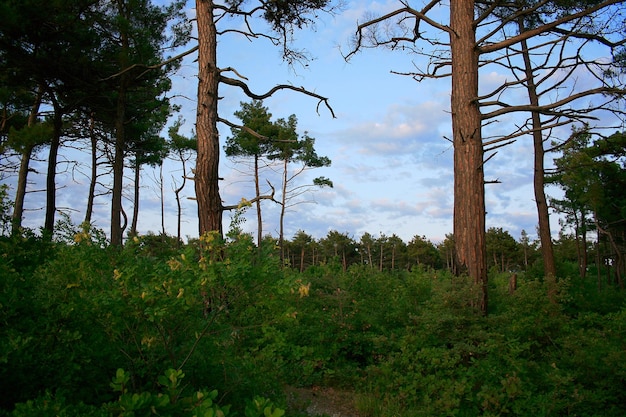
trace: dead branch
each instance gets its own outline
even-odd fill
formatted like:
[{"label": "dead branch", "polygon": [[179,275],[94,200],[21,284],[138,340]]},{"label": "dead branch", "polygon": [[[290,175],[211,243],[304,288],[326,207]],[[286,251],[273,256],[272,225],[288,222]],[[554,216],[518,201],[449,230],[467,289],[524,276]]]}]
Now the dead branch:
[{"label": "dead branch", "polygon": [[328,102],[328,98],[322,96],[316,93],[309,91],[303,87],[298,87],[291,85],[283,84],[275,86],[268,91],[262,94],[257,94],[253,93],[245,82],[224,76],[220,74],[220,82],[233,86],[238,87],[250,98],[258,100],[262,100],[272,96],[275,93],[280,90],[292,90],[318,99],[319,100],[316,111],[319,115],[319,106],[323,103],[330,112],[333,118],[336,118],[334,111]]},{"label": "dead branch", "polygon": [[[573,94],[565,98],[546,105],[532,106],[534,105],[507,105],[506,103],[494,102],[484,103],[484,105],[500,105],[501,108],[482,115],[483,120],[489,119],[513,112],[535,112],[543,114],[554,115],[559,113],[558,108],[570,103],[578,99],[590,96],[603,94],[608,95],[622,96],[626,94],[626,90],[612,87],[600,87]],[[586,118],[594,118],[580,114],[577,117]],[[593,109],[583,111],[587,113]],[[595,109],[602,107],[598,106]],[[564,112],[560,114],[566,114]]]},{"label": "dead branch", "polygon": [[380,46],[388,44],[396,45],[401,42],[413,43],[422,37],[419,27],[422,20],[431,26],[449,34],[453,34],[452,30],[449,26],[441,24],[431,19],[427,14],[430,10],[440,2],[440,0],[431,0],[431,2],[424,6],[421,11],[416,10],[409,6],[408,2],[402,1],[403,7],[395,10],[382,16],[370,20],[357,26],[357,30],[355,36],[355,43],[354,48],[343,58],[347,61],[361,49],[366,47],[363,41],[365,36],[365,31],[373,28],[378,24],[391,19],[397,16],[408,14],[415,18],[415,23],[412,32],[412,36],[402,37],[393,37],[386,41],[376,41],[376,46]]},{"label": "dead branch", "polygon": [[[246,200],[249,204],[252,204],[258,202],[256,201],[265,200],[270,200],[274,202],[279,203],[278,201],[274,199],[275,191],[275,189],[270,182],[266,180],[271,189],[271,194],[269,195],[262,195],[252,198],[254,199]],[[239,204],[237,205],[222,206],[222,210],[227,211],[237,209],[241,207]]]},{"label": "dead branch", "polygon": [[107,81],[114,78],[118,77],[124,74],[137,68],[142,68],[145,70],[135,78],[140,78],[150,70],[157,69],[177,60],[181,59],[186,56],[191,54],[198,50],[198,46],[194,46],[194,47],[175,56],[159,63],[154,65],[134,64],[108,77],[101,79],[101,81]]}]

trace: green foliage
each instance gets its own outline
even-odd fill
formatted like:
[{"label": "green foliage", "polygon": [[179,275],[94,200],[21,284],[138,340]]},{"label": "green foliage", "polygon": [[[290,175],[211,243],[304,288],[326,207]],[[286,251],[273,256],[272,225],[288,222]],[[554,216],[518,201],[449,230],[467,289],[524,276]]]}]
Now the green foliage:
[{"label": "green foliage", "polygon": [[272,401],[266,398],[255,396],[251,401],[247,401],[245,409],[245,417],[281,417],[285,415],[285,410],[275,407]]},{"label": "green foliage", "polygon": [[[238,231],[236,220],[225,241],[213,233],[177,248],[176,242],[160,235],[135,236],[122,249],[102,244],[99,231],[64,223],[55,241],[14,236],[0,238],[0,380],[4,414],[18,416],[140,416],[144,415],[197,416],[243,415],[247,417],[290,415],[282,391],[284,386],[336,386],[355,390],[356,406],[366,416],[412,416],[581,415],[621,416],[625,412],[623,342],[626,337],[626,295],[612,287],[598,288],[595,282],[560,278],[554,299],[548,297],[547,284],[518,272],[518,289],[510,292],[508,272],[490,276],[490,316],[477,314],[474,302],[478,289],[467,277],[453,277],[449,272],[420,268],[379,271],[367,264],[344,265],[341,247],[330,244],[328,261],[303,270],[284,268],[271,244],[257,249],[250,235]],[[314,243],[304,234],[300,235],[303,248]]]},{"label": "green foliage", "polygon": [[160,415],[175,416],[214,417],[225,417],[229,415],[229,406],[220,407],[216,401],[218,394],[217,390],[209,391],[201,390],[184,396],[181,382],[185,375],[181,370],[168,369],[157,379],[162,391],[157,393],[151,392],[132,393],[127,389],[131,376],[122,369],[118,369],[111,383],[113,390],[120,393],[118,400],[103,406],[110,414],[122,417],[132,417]]}]

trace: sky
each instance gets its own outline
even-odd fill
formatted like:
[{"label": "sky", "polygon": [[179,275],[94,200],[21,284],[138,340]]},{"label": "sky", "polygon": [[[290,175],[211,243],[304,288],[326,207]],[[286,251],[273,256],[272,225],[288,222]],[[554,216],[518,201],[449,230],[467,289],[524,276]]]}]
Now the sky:
[{"label": "sky", "polygon": [[[255,93],[263,93],[279,83],[300,86],[328,98],[336,117],[315,99],[292,91],[281,91],[263,102],[275,119],[297,115],[299,134],[305,133],[314,138],[317,152],[332,159],[331,167],[311,170],[297,178],[298,184],[308,184],[314,177],[325,176],[333,181],[334,188],[314,189],[304,197],[308,201],[290,208],[285,217],[285,238],[291,238],[300,229],[319,240],[333,230],[347,234],[357,241],[365,231],[375,236],[395,234],[407,242],[417,235],[439,243],[452,231],[453,205],[453,149],[451,144],[450,87],[450,79],[416,81],[410,77],[393,74],[426,67],[426,58],[400,50],[366,49],[345,62],[344,55],[349,51],[356,24],[369,13],[381,14],[399,7],[397,1],[346,1],[342,10],[333,15],[322,13],[314,29],[295,33],[294,47],[306,50],[313,58],[307,65],[290,67],[281,60],[280,49],[263,39],[250,40],[233,34],[223,36],[218,43],[218,67],[235,67]],[[497,184],[486,184],[487,227],[501,227],[518,240],[522,229],[535,238],[537,218],[532,189],[533,157],[531,138],[525,137],[498,152],[485,166],[485,180],[499,180]],[[179,72],[174,75],[171,94],[182,108],[180,114],[186,121],[182,133],[189,133],[194,129],[197,62],[193,54],[185,59]],[[237,204],[242,198],[252,199],[254,191],[249,167],[245,163],[229,160],[222,154],[220,192],[225,205]],[[161,231],[160,201],[157,182],[158,172],[146,168],[142,174],[139,232]],[[163,166],[166,232],[176,235],[176,208],[172,180],[179,182],[182,175],[179,163],[171,159]],[[82,207],[86,201],[87,179],[73,171],[59,175],[59,183],[66,182],[59,194],[59,207]],[[193,185],[189,181],[183,192],[183,236],[197,237],[197,213]],[[251,101],[235,88],[223,86],[220,90],[219,116],[238,123],[233,113],[240,109],[240,101]],[[270,202],[263,202],[264,232],[278,237],[279,206]],[[491,69],[481,74],[481,90],[487,91],[512,76],[506,73]],[[107,197],[102,197],[95,212],[95,225],[107,231],[109,215]],[[493,134],[505,134],[516,121],[506,116],[490,128]],[[251,207],[246,213],[245,231],[256,233],[256,213]],[[26,214],[25,225],[40,225],[36,210]],[[279,190],[280,184],[277,174],[267,170],[264,175]],[[220,125],[222,143],[231,135],[230,128]],[[231,213],[224,213],[224,227],[228,230]],[[553,215],[552,230],[556,236],[559,227]],[[125,211],[132,214],[132,204],[126,199]],[[547,194],[559,196],[559,190],[548,188]],[[444,21],[446,13],[442,10],[434,15]],[[189,17],[194,14],[190,1]],[[70,212],[74,217],[84,214]],[[37,170],[45,172],[42,164]],[[30,208],[38,205],[31,201]]]}]

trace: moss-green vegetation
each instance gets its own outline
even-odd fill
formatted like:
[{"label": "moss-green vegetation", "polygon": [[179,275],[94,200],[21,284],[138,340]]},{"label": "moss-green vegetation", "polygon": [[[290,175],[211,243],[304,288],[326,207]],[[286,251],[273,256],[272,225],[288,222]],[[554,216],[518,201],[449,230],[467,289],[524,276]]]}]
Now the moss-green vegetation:
[{"label": "moss-green vegetation", "polygon": [[283,268],[274,247],[259,252],[249,235],[232,233],[225,243],[212,234],[180,247],[168,237],[150,236],[132,238],[122,249],[107,246],[102,234],[92,230],[77,230],[58,243],[35,237],[0,237],[0,368],[1,416],[265,416],[298,415],[298,411],[286,409],[284,386],[329,386],[355,390],[355,403],[362,416],[621,416],[626,415],[626,313],[624,292],[606,284],[600,291],[594,279],[562,278],[558,281],[558,302],[550,302],[546,285],[539,279],[518,273],[518,289],[510,293],[507,273],[494,273],[490,278],[490,314],[483,318],[473,305],[477,293],[472,283],[441,270],[381,271],[358,263],[345,268],[341,258],[304,269]]}]

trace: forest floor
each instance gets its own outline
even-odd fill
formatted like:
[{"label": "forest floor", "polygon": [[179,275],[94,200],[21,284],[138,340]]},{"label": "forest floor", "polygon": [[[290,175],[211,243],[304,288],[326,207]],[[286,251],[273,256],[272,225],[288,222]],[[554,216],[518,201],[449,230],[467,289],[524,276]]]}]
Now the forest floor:
[{"label": "forest floor", "polygon": [[332,388],[313,387],[311,388],[300,388],[290,387],[287,391],[289,408],[305,413],[309,416],[350,417],[359,417],[360,415],[356,409],[354,392],[344,391]]}]

